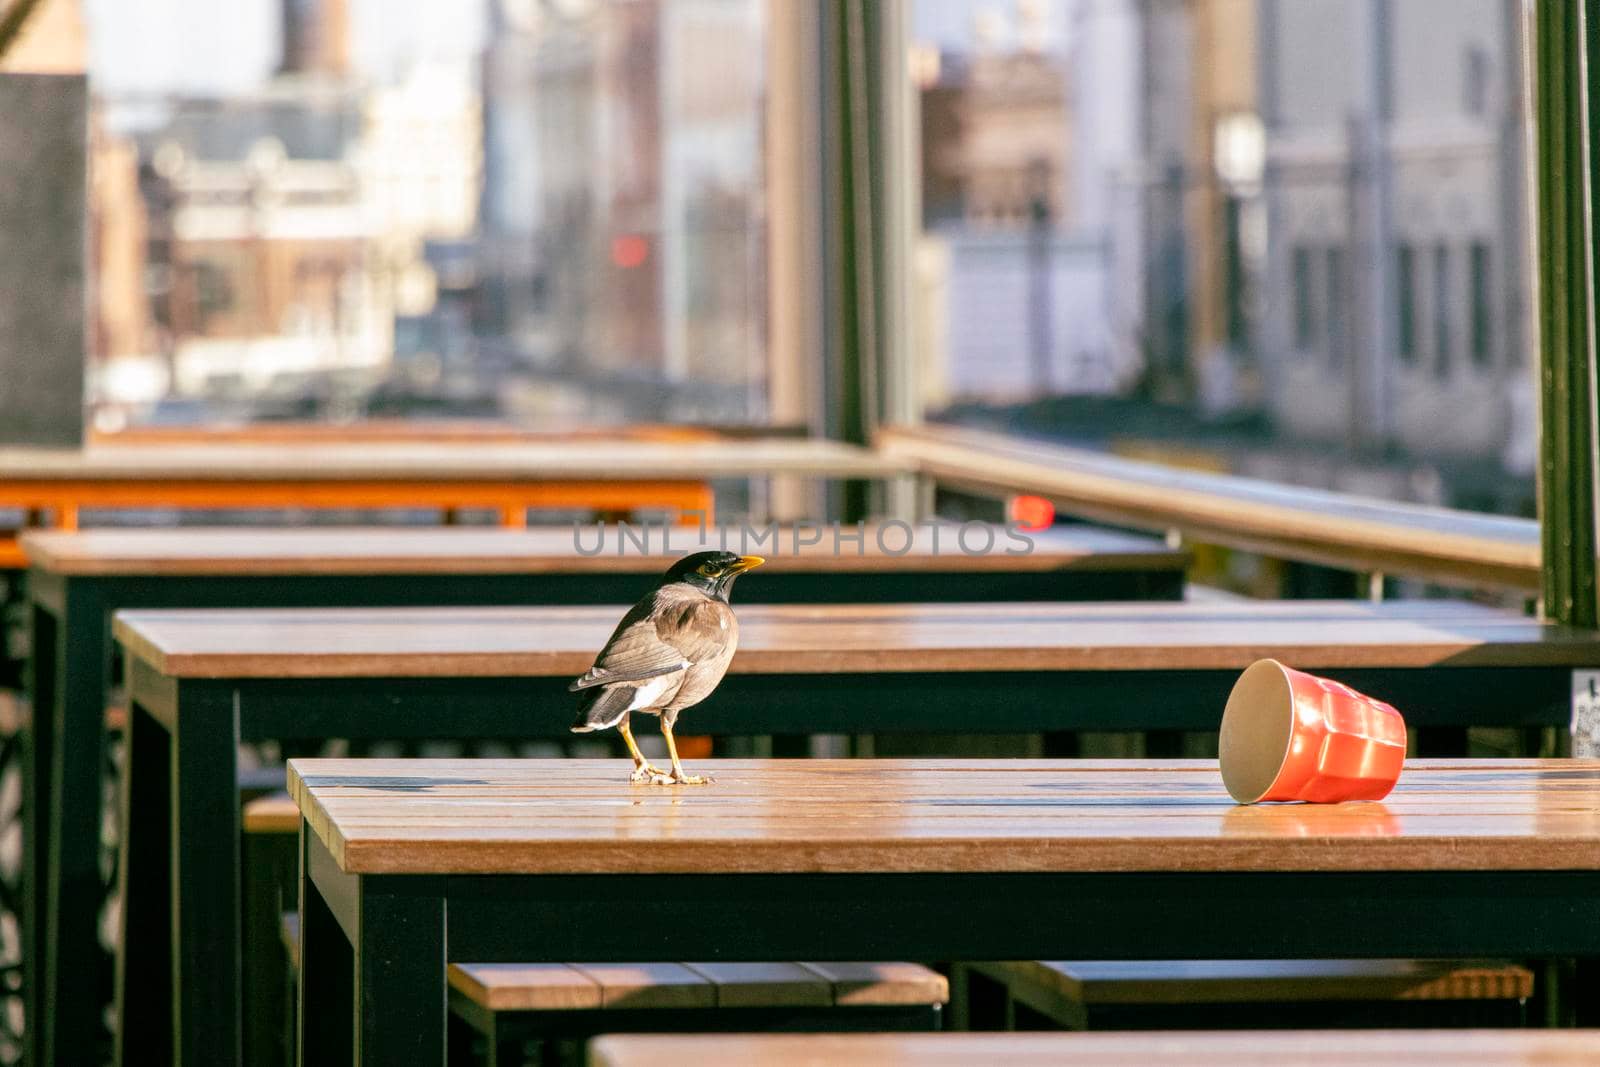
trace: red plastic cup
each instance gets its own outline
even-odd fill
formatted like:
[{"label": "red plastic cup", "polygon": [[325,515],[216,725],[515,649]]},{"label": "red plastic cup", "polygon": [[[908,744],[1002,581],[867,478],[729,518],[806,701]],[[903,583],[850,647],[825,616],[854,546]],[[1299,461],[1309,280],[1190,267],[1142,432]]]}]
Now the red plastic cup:
[{"label": "red plastic cup", "polygon": [[1393,789],[1403,765],[1406,749],[1406,730],[1403,718],[1393,706],[1364,695],[1340,683],[1286,667],[1274,659],[1263,659],[1251,665],[1239,678],[1230,694],[1221,726],[1220,765],[1225,788],[1242,805],[1272,800],[1333,803],[1350,800],[1379,801]]}]

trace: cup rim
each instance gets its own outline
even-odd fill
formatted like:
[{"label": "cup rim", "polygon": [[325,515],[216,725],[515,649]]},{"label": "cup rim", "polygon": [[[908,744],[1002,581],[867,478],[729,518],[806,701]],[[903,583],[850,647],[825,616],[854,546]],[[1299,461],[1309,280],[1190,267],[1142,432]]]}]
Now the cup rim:
[{"label": "cup rim", "polygon": [[1282,772],[1293,741],[1295,716],[1293,686],[1286,666],[1275,659],[1265,658],[1250,665],[1236,680],[1226,704],[1219,735],[1219,765],[1224,785],[1232,799],[1241,804],[1255,804],[1268,795]]}]

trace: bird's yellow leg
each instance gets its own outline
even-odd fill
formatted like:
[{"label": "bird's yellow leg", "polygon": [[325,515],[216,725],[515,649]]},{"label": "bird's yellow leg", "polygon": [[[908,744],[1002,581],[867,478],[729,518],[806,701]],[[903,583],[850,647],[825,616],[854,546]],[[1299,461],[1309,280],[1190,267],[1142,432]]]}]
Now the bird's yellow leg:
[{"label": "bird's yellow leg", "polygon": [[667,773],[651,765],[643,755],[638,747],[627,722],[623,722],[617,727],[631,754],[635,767],[630,780],[637,782],[651,781],[668,778]]},{"label": "bird's yellow leg", "polygon": [[694,776],[686,774],[679,758],[672,730],[665,717],[663,717],[661,728],[668,750],[671,762],[672,772],[669,784],[684,784],[689,785],[708,784],[713,780],[707,776]]}]

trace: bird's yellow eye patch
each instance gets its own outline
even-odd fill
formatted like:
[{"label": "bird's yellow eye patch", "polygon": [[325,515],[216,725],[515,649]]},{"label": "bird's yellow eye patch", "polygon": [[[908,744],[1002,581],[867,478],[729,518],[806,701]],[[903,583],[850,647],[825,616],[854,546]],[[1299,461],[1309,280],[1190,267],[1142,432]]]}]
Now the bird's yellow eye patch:
[{"label": "bird's yellow eye patch", "polygon": [[718,573],[718,569],[713,563],[704,563],[698,569],[699,573],[708,577],[714,576]]}]

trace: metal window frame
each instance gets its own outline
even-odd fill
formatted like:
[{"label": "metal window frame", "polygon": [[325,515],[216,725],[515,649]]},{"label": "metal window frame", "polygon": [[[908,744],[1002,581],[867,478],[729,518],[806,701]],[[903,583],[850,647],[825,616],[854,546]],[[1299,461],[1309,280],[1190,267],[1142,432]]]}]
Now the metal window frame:
[{"label": "metal window frame", "polygon": [[[1593,201],[1600,165],[1594,132],[1600,121],[1600,0],[1506,0],[1524,18],[1531,191],[1537,209],[1533,240],[1540,407],[1539,517],[1543,542],[1543,612],[1555,621],[1591,628],[1600,627],[1600,603],[1597,599],[1595,305],[1600,300],[1594,264],[1600,220]],[[906,268],[915,221],[912,157],[914,104],[903,101],[906,0],[823,0],[821,26],[822,196],[825,354],[828,431],[831,435],[866,442],[878,420],[907,421],[917,417],[907,339],[909,292]],[[905,391],[889,403],[890,387]]]},{"label": "metal window frame", "polygon": [[1594,189],[1600,169],[1593,132],[1600,109],[1600,4],[1595,0],[1533,0],[1525,5],[1530,84],[1527,97],[1532,115],[1533,182],[1536,205],[1536,296],[1540,379],[1540,460],[1538,493],[1543,555],[1543,611],[1556,621],[1589,628],[1597,626],[1595,494],[1595,243],[1600,234],[1594,208]]}]

